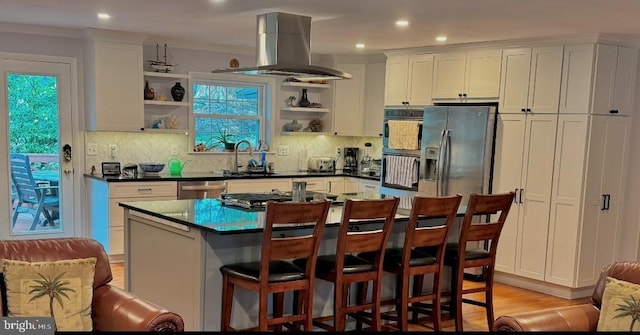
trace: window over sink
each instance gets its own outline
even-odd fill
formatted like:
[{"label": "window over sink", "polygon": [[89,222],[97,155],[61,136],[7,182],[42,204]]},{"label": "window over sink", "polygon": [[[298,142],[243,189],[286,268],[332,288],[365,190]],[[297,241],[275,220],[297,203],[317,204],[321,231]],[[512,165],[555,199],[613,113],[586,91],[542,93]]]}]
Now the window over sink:
[{"label": "window over sink", "polygon": [[269,143],[267,122],[271,107],[269,103],[272,83],[268,80],[256,77],[238,76],[232,80],[212,75],[212,78],[193,78],[192,85],[193,98],[192,102],[193,138],[192,146],[194,152],[219,152],[230,151],[240,140],[248,140],[254,149],[260,140]]}]

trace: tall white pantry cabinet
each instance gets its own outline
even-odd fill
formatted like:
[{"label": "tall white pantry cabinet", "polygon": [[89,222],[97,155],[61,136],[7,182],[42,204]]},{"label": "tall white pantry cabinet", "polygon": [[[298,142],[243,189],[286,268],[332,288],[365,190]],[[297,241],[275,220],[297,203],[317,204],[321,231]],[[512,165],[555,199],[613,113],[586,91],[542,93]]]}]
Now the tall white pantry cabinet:
[{"label": "tall white pantry cabinet", "polygon": [[[548,152],[531,150],[534,140],[539,148],[549,145],[549,139],[542,136],[525,136],[523,151],[522,167],[509,147],[523,142],[514,140],[513,127],[509,127],[509,114],[502,115],[499,120],[504,127],[498,130],[494,192],[520,189],[500,240],[496,270],[506,273],[562,286],[568,288],[561,295],[574,298],[572,290],[594,285],[603,267],[618,258],[616,252],[621,234],[619,228],[622,212],[625,170],[627,163],[635,81],[634,76],[637,58],[637,49],[601,44],[565,45],[564,51],[558,113],[554,115],[536,115],[535,110],[527,116],[557,118],[557,130],[549,135],[554,143]],[[521,171],[520,187],[514,185],[514,171]],[[514,170],[506,174],[507,167],[508,163]],[[526,131],[535,135],[528,125]]]}]

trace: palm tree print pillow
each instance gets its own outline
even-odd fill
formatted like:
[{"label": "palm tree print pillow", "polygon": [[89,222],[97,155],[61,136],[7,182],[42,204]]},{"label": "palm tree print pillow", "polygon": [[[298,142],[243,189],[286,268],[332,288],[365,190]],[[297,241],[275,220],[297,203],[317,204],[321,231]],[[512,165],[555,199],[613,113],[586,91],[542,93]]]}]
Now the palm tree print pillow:
[{"label": "palm tree print pillow", "polygon": [[3,259],[3,269],[7,293],[8,317],[53,317],[57,331],[92,331],[91,306],[93,295],[93,286],[96,258],[92,258],[67,260],[52,262],[28,262]]},{"label": "palm tree print pillow", "polygon": [[608,277],[603,295],[600,315],[597,330],[600,331],[640,331],[640,285],[635,284],[610,277]]}]

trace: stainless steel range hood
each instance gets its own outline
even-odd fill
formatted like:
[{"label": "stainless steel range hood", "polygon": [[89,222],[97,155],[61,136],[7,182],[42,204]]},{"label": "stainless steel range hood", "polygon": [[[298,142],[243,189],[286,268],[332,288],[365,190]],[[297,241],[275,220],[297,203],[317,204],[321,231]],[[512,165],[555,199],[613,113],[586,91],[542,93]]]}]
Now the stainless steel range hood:
[{"label": "stainless steel range hood", "polygon": [[351,79],[350,74],[334,69],[311,65],[310,41],[311,17],[278,12],[272,12],[257,16],[257,63],[255,67],[243,68],[214,69],[211,73],[231,73],[251,75],[274,75],[291,77],[302,81],[317,80]]}]

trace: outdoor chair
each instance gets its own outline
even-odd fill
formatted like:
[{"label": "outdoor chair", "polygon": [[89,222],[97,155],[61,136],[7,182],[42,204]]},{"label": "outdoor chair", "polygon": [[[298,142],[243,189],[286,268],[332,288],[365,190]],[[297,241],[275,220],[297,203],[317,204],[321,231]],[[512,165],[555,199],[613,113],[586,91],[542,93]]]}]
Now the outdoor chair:
[{"label": "outdoor chair", "polygon": [[27,210],[34,215],[30,230],[34,230],[40,221],[40,214],[44,215],[47,223],[54,227],[55,223],[51,211],[58,210],[59,204],[58,192],[46,192],[58,188],[58,186],[45,185],[41,186],[35,180],[32,174],[29,158],[27,155],[19,154],[10,154],[11,166],[11,178],[17,194],[17,203],[14,210],[12,218],[12,225],[15,226],[18,219],[18,214]]}]

